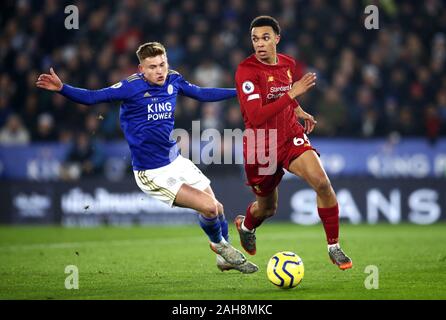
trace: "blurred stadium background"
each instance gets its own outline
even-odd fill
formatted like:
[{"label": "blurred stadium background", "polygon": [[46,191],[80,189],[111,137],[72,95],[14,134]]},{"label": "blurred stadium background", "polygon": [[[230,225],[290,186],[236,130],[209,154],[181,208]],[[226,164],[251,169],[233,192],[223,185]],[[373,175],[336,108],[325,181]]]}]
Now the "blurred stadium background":
[{"label": "blurred stadium background", "polygon": [[[442,0],[408,1],[305,0],[153,1],[132,0],[110,1],[3,0],[0,14],[0,298],[65,298],[242,299],[329,299],[444,298],[446,191],[446,5]],[[355,269],[342,274],[328,263],[313,191],[296,178],[286,175],[281,185],[278,214],[262,228],[258,241],[261,249],[253,259],[262,271],[240,281],[238,273],[220,276],[192,213],[184,209],[172,209],[145,196],[136,186],[131,169],[129,151],[119,127],[119,105],[104,104],[88,107],[72,103],[59,95],[38,90],[35,86],[36,77],[53,66],[66,83],[92,89],[109,86],[137,71],[136,47],[145,41],[161,41],[167,48],[171,68],[181,72],[189,81],[202,86],[233,87],[235,70],[239,62],[252,53],[248,23],[260,13],[278,17],[283,31],[279,50],[298,59],[302,72],[313,71],[318,74],[318,86],[300,100],[302,107],[316,117],[318,125],[310,137],[313,145],[318,149],[338,196],[341,209],[343,243],[355,262]],[[237,100],[207,104],[180,97],[176,109],[176,127],[191,131],[193,121],[199,120],[201,130],[216,128],[223,135],[225,129],[244,128]],[[242,212],[254,197],[246,185],[241,164],[199,164],[199,168],[211,179],[213,188],[230,219]],[[264,276],[266,262],[273,253],[284,249],[298,252],[305,260],[306,272],[303,287],[294,292],[272,291]],[[383,272],[382,290],[364,290],[364,268],[371,264],[379,266]],[[73,263],[82,270],[80,293],[65,290],[63,268]],[[366,30],[364,8],[371,3],[379,7],[379,30]],[[66,5],[76,5],[79,10],[79,30],[64,29]],[[231,152],[234,162],[241,162],[240,146],[222,143],[223,155]],[[192,149],[198,151],[212,143],[193,136]],[[183,224],[172,229],[160,225]],[[316,226],[297,227],[291,223]],[[231,225],[231,236],[237,233]]]},{"label": "blurred stadium background", "polygon": [[[446,13],[444,1],[322,1],[274,1],[139,1],[41,1],[2,1],[0,19],[0,149],[1,223],[61,223],[65,225],[79,225],[193,222],[193,215],[157,204],[140,193],[133,180],[128,149],[119,127],[119,106],[107,104],[88,107],[72,103],[60,95],[44,92],[35,87],[36,76],[54,66],[64,82],[92,89],[108,86],[137,71],[136,47],[144,41],[160,41],[166,45],[171,68],[179,71],[190,81],[201,86],[233,87],[236,65],[252,52],[249,34],[249,20],[260,14],[269,14],[279,19],[283,31],[279,49],[299,60],[302,71],[316,71],[319,79],[317,88],[300,100],[302,106],[316,117],[318,125],[311,137],[313,143],[320,151],[327,170],[339,195],[343,219],[352,223],[384,221],[394,223],[402,221],[425,224],[444,220],[446,180]],[[180,97],[176,111],[176,127],[191,131],[193,120],[200,120],[200,129],[216,128],[223,134],[224,129],[244,128],[236,99],[208,104]],[[241,165],[202,164],[198,166],[210,177],[217,195],[225,205],[229,218],[243,210],[252,196],[244,181]],[[281,203],[277,218],[307,224],[317,223],[313,196],[306,185],[286,175],[280,189]],[[379,6],[379,30],[367,30],[364,26],[364,7],[370,3]],[[79,8],[79,30],[64,29],[64,8],[71,3]],[[208,142],[197,139],[192,145],[204,147]],[[240,161],[240,150],[236,146],[233,158]],[[223,143],[223,152],[233,148]]]}]

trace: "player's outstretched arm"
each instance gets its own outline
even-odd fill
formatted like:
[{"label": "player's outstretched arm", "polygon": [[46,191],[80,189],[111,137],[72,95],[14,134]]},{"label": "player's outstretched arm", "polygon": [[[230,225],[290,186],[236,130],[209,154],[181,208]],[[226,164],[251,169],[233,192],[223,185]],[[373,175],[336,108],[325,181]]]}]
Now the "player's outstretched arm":
[{"label": "player's outstretched arm", "polygon": [[121,82],[108,88],[96,90],[89,90],[81,88],[77,88],[63,83],[54,70],[50,67],[50,74],[41,74],[38,78],[36,84],[37,87],[51,91],[58,92],[73,101],[81,104],[90,105],[105,102],[117,101],[126,99],[129,94],[129,90],[126,90],[126,86],[124,86],[124,81]]},{"label": "player's outstretched arm", "polygon": [[236,97],[236,88],[205,88],[194,85],[182,79],[180,86],[180,94],[184,95],[203,102],[211,102],[224,100]]}]

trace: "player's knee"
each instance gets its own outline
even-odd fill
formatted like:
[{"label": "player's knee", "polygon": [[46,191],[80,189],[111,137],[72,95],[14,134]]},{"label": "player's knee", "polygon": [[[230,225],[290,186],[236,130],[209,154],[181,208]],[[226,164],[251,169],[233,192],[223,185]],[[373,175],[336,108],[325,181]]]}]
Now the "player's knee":
[{"label": "player's knee", "polygon": [[223,205],[219,202],[217,200],[217,208],[218,214],[222,214],[224,213],[224,209]]},{"label": "player's knee", "polygon": [[277,203],[275,203],[261,209],[261,212],[263,212],[264,217],[267,218],[274,216],[276,214],[278,206]]},{"label": "player's knee", "polygon": [[209,201],[203,204],[203,206],[202,213],[208,218],[215,218],[218,214],[219,210],[218,205],[219,204],[218,202],[214,200],[215,201]]},{"label": "player's knee", "polygon": [[315,187],[315,191],[320,195],[327,195],[331,194],[332,190],[331,182],[330,181],[325,175],[323,175],[313,178],[313,184]]}]

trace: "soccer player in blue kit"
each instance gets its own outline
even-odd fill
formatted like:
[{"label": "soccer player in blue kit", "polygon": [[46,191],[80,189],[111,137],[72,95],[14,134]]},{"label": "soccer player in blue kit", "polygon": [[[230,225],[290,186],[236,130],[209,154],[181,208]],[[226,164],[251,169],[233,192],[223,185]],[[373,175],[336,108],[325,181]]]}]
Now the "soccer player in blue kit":
[{"label": "soccer player in blue kit", "polygon": [[41,74],[36,83],[39,88],[58,92],[72,101],[87,105],[116,101],[122,101],[120,112],[120,123],[131,152],[133,169],[136,183],[143,192],[171,206],[191,208],[197,211],[200,225],[209,238],[211,248],[217,255],[217,266],[221,271],[234,269],[244,273],[253,273],[259,269],[256,265],[248,261],[242,253],[229,244],[228,225],[222,205],[216,198],[210,186],[210,180],[188,159],[181,156],[175,141],[171,139],[171,133],[174,127],[174,114],[177,95],[183,95],[202,101],[218,101],[235,97],[237,90],[222,88],[202,88],[189,83],[177,71],[169,70],[166,50],[163,45],[157,42],[149,42],[140,46],[136,52],[139,62],[139,73],[134,74],[110,87],[98,90],[90,90],[73,87],[62,82],[51,67],[50,74]]}]

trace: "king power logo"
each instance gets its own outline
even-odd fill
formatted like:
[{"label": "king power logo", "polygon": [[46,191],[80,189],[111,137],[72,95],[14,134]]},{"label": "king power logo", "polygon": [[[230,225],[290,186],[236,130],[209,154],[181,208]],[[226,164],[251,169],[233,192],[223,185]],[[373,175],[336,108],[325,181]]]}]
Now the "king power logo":
[{"label": "king power logo", "polygon": [[148,120],[150,121],[154,121],[166,119],[172,119],[173,113],[172,111],[173,107],[171,102],[164,102],[162,103],[151,103],[147,105],[148,115]]}]

